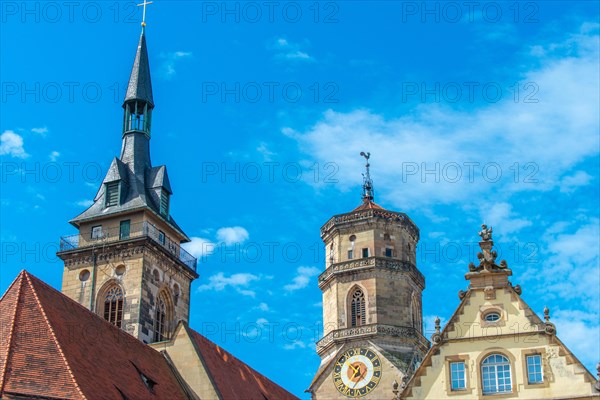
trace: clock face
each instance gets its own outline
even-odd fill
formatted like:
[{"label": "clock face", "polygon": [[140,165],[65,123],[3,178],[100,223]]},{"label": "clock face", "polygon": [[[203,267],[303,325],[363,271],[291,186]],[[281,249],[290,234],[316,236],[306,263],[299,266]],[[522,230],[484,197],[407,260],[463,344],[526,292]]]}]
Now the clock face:
[{"label": "clock face", "polygon": [[348,349],[335,363],[333,373],[333,380],[337,390],[345,396],[355,398],[364,396],[371,392],[378,384],[381,378],[382,372],[381,362],[378,356],[371,350],[361,347]]}]

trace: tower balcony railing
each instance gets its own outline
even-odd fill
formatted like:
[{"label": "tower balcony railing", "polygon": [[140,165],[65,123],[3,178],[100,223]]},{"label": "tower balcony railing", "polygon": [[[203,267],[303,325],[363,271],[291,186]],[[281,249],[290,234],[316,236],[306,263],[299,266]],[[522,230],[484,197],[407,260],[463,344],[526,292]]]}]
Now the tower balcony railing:
[{"label": "tower balcony railing", "polygon": [[84,231],[74,235],[60,237],[60,252],[85,248],[100,247],[107,244],[139,238],[149,238],[164,248],[189,268],[195,272],[197,267],[197,259],[179,245],[180,244],[172,240],[154,225],[148,221],[144,221],[139,223],[131,224],[128,230],[117,227],[102,228],[101,230],[92,230]]}]

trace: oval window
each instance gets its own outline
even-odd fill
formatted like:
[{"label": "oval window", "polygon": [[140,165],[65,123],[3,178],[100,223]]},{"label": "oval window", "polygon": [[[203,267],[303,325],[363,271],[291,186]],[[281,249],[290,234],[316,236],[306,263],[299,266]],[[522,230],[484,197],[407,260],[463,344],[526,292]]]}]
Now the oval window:
[{"label": "oval window", "polygon": [[489,312],[491,313],[487,313],[484,317],[484,320],[488,322],[495,322],[499,320],[500,318],[500,313],[496,312]]},{"label": "oval window", "polygon": [[354,242],[356,240],[356,236],[355,235],[351,235],[349,238],[349,239],[350,242]]},{"label": "oval window", "polygon": [[85,269],[81,271],[79,275],[79,280],[82,282],[84,282],[88,280],[90,276],[90,274],[89,270]]}]

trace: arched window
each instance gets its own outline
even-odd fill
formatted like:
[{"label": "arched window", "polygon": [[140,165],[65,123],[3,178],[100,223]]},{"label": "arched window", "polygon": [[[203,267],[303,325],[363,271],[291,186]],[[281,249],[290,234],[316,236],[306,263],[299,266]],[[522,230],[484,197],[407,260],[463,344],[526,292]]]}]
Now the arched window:
[{"label": "arched window", "polygon": [[156,311],[154,315],[154,342],[160,342],[168,338],[167,326],[168,322],[167,315],[167,303],[164,297],[164,293],[162,293],[158,296],[158,300],[156,304]]},{"label": "arched window", "polygon": [[350,306],[351,310],[351,325],[352,327],[364,325],[366,322],[366,312],[365,297],[363,291],[357,287],[352,294]]},{"label": "arched window", "polygon": [[420,302],[417,293],[413,292],[411,299],[411,310],[412,324],[413,328],[422,333],[422,323],[420,307]]},{"label": "arched window", "polygon": [[511,376],[511,368],[509,359],[501,354],[492,354],[484,359],[481,365],[481,369],[483,389],[483,394],[507,393],[512,391]]},{"label": "arched window", "polygon": [[104,318],[109,322],[118,327],[121,327],[123,312],[123,293],[120,287],[115,285],[110,288],[106,293],[104,301]]}]

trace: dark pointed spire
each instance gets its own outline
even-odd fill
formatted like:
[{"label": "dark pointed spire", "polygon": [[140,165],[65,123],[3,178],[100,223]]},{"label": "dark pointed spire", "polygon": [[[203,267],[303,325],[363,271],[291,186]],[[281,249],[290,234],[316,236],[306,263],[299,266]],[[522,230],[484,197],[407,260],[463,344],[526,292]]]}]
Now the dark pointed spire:
[{"label": "dark pointed spire", "polygon": [[370,157],[370,152],[362,152],[359,154],[366,159],[366,172],[363,176],[363,189],[362,198],[364,203],[373,202],[374,198],[373,182],[370,176],[370,165],[369,161]]},{"label": "dark pointed spire", "polygon": [[139,101],[148,103],[149,108],[154,108],[150,71],[144,28],[143,27],[134,61],[123,106],[124,107],[127,102],[134,101]]}]

